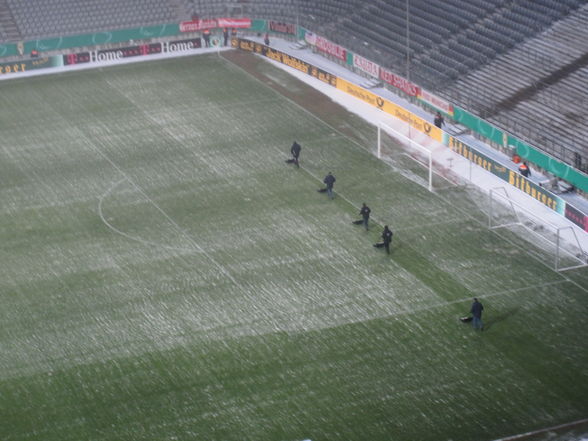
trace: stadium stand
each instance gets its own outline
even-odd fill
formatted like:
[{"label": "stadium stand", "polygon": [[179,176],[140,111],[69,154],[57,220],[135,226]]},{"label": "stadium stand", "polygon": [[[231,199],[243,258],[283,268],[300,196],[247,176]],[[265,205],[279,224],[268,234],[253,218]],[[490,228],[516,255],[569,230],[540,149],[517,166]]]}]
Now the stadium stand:
[{"label": "stadium stand", "polygon": [[193,17],[245,16],[297,23],[401,75],[524,139],[558,159],[585,171],[588,167],[588,147],[584,141],[588,134],[588,121],[585,116],[588,100],[586,88],[588,42],[588,0],[447,0],[440,2],[425,0],[262,0],[29,0],[0,0],[0,40],[17,41],[174,22]]},{"label": "stadium stand", "polygon": [[538,146],[556,158],[587,172],[588,146],[585,141],[588,137],[588,92],[586,88],[588,75],[588,4],[558,22],[535,38],[530,39],[512,50],[498,56],[491,63],[460,78],[446,89],[438,93],[453,102],[459,104],[499,126]]},{"label": "stadium stand", "polygon": [[81,2],[77,0],[28,0],[24,2],[17,0],[5,0],[10,9],[20,33],[23,39],[29,39],[85,33],[96,32],[108,29],[116,29],[174,22],[178,20],[174,4],[170,1],[148,0],[106,0]]},{"label": "stadium stand", "polygon": [[0,41],[17,41],[23,38],[19,31],[13,16],[9,7],[8,8],[7,0],[0,0]]}]

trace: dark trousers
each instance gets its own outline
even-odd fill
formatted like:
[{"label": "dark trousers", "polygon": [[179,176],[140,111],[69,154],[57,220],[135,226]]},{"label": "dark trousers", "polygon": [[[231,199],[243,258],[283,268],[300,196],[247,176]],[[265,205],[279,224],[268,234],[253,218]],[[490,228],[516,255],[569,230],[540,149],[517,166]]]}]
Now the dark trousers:
[{"label": "dark trousers", "polygon": [[387,242],[380,242],[375,244],[374,247],[378,248],[382,248],[383,246],[386,250],[386,254],[390,254],[390,241],[385,241]]}]

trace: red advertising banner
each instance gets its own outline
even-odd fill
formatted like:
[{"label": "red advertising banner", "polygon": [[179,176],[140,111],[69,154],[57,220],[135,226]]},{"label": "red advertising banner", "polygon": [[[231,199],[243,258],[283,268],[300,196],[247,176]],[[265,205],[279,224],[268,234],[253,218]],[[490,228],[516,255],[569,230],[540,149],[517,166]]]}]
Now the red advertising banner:
[{"label": "red advertising banner", "polygon": [[316,42],[315,44],[317,49],[343,61],[346,61],[347,57],[345,48],[334,43],[320,36],[316,36]]},{"label": "red advertising banner", "polygon": [[297,29],[295,24],[291,24],[280,22],[272,21],[268,21],[268,27],[270,31],[275,32],[286,34],[295,35],[297,34]]},{"label": "red advertising banner", "polygon": [[588,231],[588,217],[583,213],[579,210],[572,206],[566,203],[565,210],[565,217],[583,229],[584,231]]},{"label": "red advertising banner", "polygon": [[420,88],[416,84],[412,83],[404,78],[382,68],[380,68],[380,79],[389,84],[403,91],[407,94],[411,96],[418,96],[420,93]]},{"label": "red advertising banner", "polygon": [[250,28],[252,24],[251,19],[247,18],[218,18],[218,27],[221,28],[227,27],[228,28]]},{"label": "red advertising banner", "polygon": [[214,28],[218,27],[216,19],[209,19],[207,20],[196,20],[185,22],[180,22],[180,32],[193,32],[201,30]]},{"label": "red advertising banner", "polygon": [[418,98],[430,105],[453,117],[453,105],[445,100],[421,88]]},{"label": "red advertising banner", "polygon": [[379,76],[379,72],[380,68],[377,64],[362,57],[358,55],[354,54],[353,57],[353,66],[370,75],[376,78],[380,77]]},{"label": "red advertising banner", "polygon": [[247,18],[219,18],[215,19],[210,19],[196,20],[184,22],[181,22],[179,26],[181,32],[194,32],[206,29],[219,28],[247,28],[251,27],[251,19]]}]

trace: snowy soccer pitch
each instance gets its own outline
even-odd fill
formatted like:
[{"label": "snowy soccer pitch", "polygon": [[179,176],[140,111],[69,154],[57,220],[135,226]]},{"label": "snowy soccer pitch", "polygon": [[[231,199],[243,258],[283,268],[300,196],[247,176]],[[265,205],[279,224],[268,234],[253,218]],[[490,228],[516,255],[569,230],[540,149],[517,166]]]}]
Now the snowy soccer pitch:
[{"label": "snowy soccer pitch", "polygon": [[[460,186],[433,194],[414,181],[408,164],[380,162],[369,150],[375,146],[375,129],[343,112],[324,121],[217,55],[196,57],[0,83],[0,234],[2,261],[0,268],[0,440],[414,440],[490,440],[579,420],[588,416],[588,329],[588,271],[555,272],[526,251],[525,239],[505,238],[488,229],[478,195]],[[476,295],[484,303],[486,329],[482,334],[459,322]],[[306,86],[262,61],[257,70],[293,93],[306,94]],[[395,231],[391,257],[373,247],[385,222]],[[375,220],[369,233],[352,224],[363,201],[369,203]],[[329,170],[337,177],[335,201],[316,191]],[[284,163],[293,139],[303,145],[300,170]],[[345,134],[351,131],[369,139],[362,143]]]}]

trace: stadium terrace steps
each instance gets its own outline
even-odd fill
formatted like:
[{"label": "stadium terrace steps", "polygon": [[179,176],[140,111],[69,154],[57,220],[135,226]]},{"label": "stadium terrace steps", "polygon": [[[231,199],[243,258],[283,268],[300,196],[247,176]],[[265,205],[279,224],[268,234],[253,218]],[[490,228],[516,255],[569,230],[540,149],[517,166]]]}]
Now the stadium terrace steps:
[{"label": "stadium terrace steps", "polygon": [[[588,123],[585,119],[581,104],[586,102],[587,94],[583,85],[586,81],[588,57],[585,44],[588,39],[588,4],[535,38],[527,41],[521,46],[499,57],[489,65],[460,79],[451,87],[438,93],[460,104],[468,106],[493,122],[533,143],[556,158],[575,165],[577,151],[584,159],[588,158],[588,149],[578,141],[588,136]],[[488,90],[492,93],[479,92]]]}]

